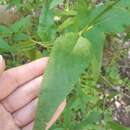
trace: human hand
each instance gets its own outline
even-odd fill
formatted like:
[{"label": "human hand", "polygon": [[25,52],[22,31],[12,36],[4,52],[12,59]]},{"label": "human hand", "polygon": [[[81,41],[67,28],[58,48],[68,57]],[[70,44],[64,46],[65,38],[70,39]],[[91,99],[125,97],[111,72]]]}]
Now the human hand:
[{"label": "human hand", "polygon": [[[22,66],[10,69],[6,71],[4,71],[5,67],[5,65],[4,61],[0,55],[0,130],[32,130],[35,117],[36,108],[38,99],[37,98],[37,97],[39,93],[40,86],[42,79],[42,75],[47,65],[48,59],[49,58],[42,58],[40,59]],[[48,124],[47,130],[48,130],[50,126],[54,123],[64,109],[66,103],[64,100],[59,107],[49,123]]]}]

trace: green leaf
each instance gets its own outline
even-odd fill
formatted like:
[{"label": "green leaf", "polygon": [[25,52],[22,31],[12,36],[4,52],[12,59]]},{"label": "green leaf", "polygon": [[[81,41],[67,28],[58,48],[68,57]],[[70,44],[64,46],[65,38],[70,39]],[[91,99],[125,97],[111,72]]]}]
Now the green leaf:
[{"label": "green leaf", "polygon": [[50,4],[50,9],[53,9],[55,7],[59,4],[63,2],[65,0],[52,0],[52,2]]},{"label": "green leaf", "polygon": [[85,120],[86,120],[87,124],[90,124],[88,125],[99,122],[101,118],[101,116],[99,112],[95,110],[91,111],[90,111],[87,116]]},{"label": "green leaf", "polygon": [[44,5],[42,9],[41,14],[39,19],[38,32],[37,31],[38,35],[42,41],[46,42],[51,40],[54,39],[55,35],[55,33],[56,33],[54,28],[55,26],[53,18],[53,14],[52,11],[48,8],[49,7]]},{"label": "green leaf", "polygon": [[24,41],[30,38],[29,37],[27,34],[23,33],[21,33],[17,34],[14,38],[15,42]]},{"label": "green leaf", "polygon": [[90,51],[90,43],[87,39],[72,33],[65,34],[67,35],[62,36],[56,40],[55,45],[52,51],[51,57],[49,59],[49,63],[46,71],[44,77],[43,85],[39,99],[38,108],[34,130],[45,130],[48,121],[49,121],[59,105],[66,97],[71,91],[73,89],[76,82],[79,78],[81,74],[82,74],[89,63],[90,54],[89,49]]},{"label": "green leaf", "polygon": [[0,35],[3,37],[9,36],[11,34],[11,30],[7,27],[2,25],[0,25]]},{"label": "green leaf", "polygon": [[91,66],[93,74],[95,78],[99,78],[98,77],[100,73],[102,63],[103,49],[104,45],[105,37],[104,33],[102,32],[97,28],[93,28],[93,29],[86,33],[85,35],[91,43],[91,56],[92,54],[91,62]]},{"label": "green leaf", "polygon": [[53,130],[65,130],[62,128],[56,128]]},{"label": "green leaf", "polygon": [[18,10],[21,6],[21,0],[11,0],[8,6],[8,8],[15,6],[16,6]]},{"label": "green leaf", "polygon": [[12,47],[9,45],[8,44],[4,39],[0,38],[0,50],[7,52],[11,52],[12,51]]},{"label": "green leaf", "polygon": [[14,53],[20,53],[18,52],[22,53],[26,51],[29,51],[35,49],[35,43],[31,42],[33,41],[28,40],[27,41],[23,41],[22,43],[22,41],[17,44],[13,45],[12,46],[14,50]]},{"label": "green leaf", "polygon": [[78,30],[79,31],[80,30],[85,26],[89,19],[88,20],[91,9],[90,11],[89,7],[89,2],[85,0],[77,0],[76,4],[75,7],[76,5],[75,9],[76,13],[76,17],[74,17],[74,25],[69,27],[71,28],[69,29],[77,31]]},{"label": "green leaf", "polygon": [[25,30],[29,27],[27,26],[30,26],[31,20],[31,16],[27,16],[23,18],[22,18],[18,21],[12,25],[11,24],[11,28],[10,26],[12,32],[15,33]]},{"label": "green leaf", "polygon": [[124,31],[126,27],[130,25],[130,15],[126,9],[124,8],[125,9],[121,8],[116,8],[117,7],[113,8],[113,9],[109,11],[98,20],[97,25],[103,32],[114,32],[114,33],[118,32],[122,32]]},{"label": "green leaf", "polygon": [[107,127],[112,129],[113,130],[129,130],[129,128],[126,128],[126,127],[122,125],[117,122],[112,121],[114,122],[109,122],[107,123]]},{"label": "green leaf", "polygon": [[62,31],[66,28],[74,23],[75,22],[71,19],[69,19],[65,20],[58,28],[58,31]]},{"label": "green leaf", "polygon": [[130,6],[130,0],[120,0],[119,4],[118,2],[118,7],[122,7],[129,8]]},{"label": "green leaf", "polygon": [[[81,33],[86,32],[93,28],[98,27],[100,31],[107,33],[109,33],[114,32],[112,33],[122,32],[124,31],[126,27],[130,25],[130,14],[125,5],[128,1],[126,3],[121,0],[117,0],[115,1],[109,1],[105,3],[107,4],[100,5],[95,8],[90,9],[87,11],[86,12],[87,15],[85,19],[83,16],[84,13],[80,14],[82,15],[77,15],[77,21],[79,28],[80,26]],[[122,6],[121,7],[121,2],[123,2]],[[130,5],[130,0],[129,3]],[[74,25],[76,26],[78,25]],[[82,19],[84,20],[81,20]]]}]

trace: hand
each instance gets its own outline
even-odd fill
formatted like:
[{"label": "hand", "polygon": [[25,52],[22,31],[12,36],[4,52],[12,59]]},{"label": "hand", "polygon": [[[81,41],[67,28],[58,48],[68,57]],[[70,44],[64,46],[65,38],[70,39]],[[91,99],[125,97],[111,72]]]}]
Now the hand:
[{"label": "hand", "polygon": [[[37,97],[39,93],[40,86],[42,79],[42,75],[47,65],[48,59],[49,58],[43,58],[19,67],[13,68],[6,71],[4,71],[5,67],[5,65],[4,61],[0,55],[0,130],[32,130],[35,117],[36,108],[38,99],[37,98]],[[46,130],[48,130],[53,123],[54,123],[64,109],[66,103],[64,100],[58,108],[56,112],[49,123],[48,122],[48,126]]]}]

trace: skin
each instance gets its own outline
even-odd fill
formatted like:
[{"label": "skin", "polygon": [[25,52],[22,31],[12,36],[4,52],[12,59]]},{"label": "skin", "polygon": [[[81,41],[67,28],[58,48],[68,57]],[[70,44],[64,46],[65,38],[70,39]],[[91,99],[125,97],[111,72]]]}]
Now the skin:
[{"label": "skin", "polygon": [[[44,72],[47,65],[48,59],[47,57],[43,58],[21,66],[7,70],[5,72],[5,63],[1,55],[0,57],[0,130],[32,130],[35,118],[35,114],[38,100],[37,95],[38,97],[41,82],[42,80],[42,76]],[[65,105],[66,105],[66,101],[63,101],[60,105],[50,121],[47,126],[46,130],[48,130],[57,119],[64,109]]]}]

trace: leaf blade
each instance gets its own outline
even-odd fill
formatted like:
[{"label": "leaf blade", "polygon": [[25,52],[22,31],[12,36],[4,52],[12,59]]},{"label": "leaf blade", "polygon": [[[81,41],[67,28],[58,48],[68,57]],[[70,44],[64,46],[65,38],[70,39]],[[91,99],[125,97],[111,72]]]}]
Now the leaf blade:
[{"label": "leaf blade", "polygon": [[[36,119],[36,123],[34,127],[34,130],[38,130],[36,129],[42,130],[41,125],[45,130],[47,122],[49,122],[50,119],[56,110],[59,104],[63,101],[73,88],[75,83],[83,72],[88,64],[89,64],[89,52],[90,44],[88,40],[82,37],[78,38],[78,34],[69,33],[64,36],[59,38],[55,43],[55,46],[50,57],[48,67],[46,71],[43,86],[44,86],[41,91],[41,96],[40,94],[38,109]],[[55,99],[53,103],[52,100]],[[45,107],[44,108],[44,109],[41,108]]]},{"label": "leaf blade", "polygon": [[2,51],[7,52],[11,52],[13,49],[12,48],[4,39],[0,38],[0,49],[2,49]]}]

